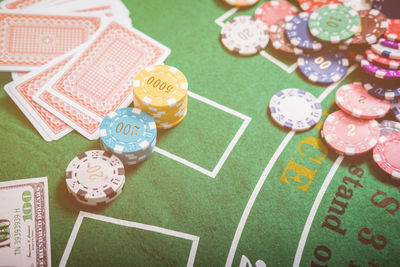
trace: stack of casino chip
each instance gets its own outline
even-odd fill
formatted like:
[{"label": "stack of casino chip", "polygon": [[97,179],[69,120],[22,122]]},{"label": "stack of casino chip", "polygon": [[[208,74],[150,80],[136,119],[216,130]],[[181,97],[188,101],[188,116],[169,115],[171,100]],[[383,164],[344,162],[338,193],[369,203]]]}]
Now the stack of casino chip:
[{"label": "stack of casino chip", "polygon": [[187,101],[188,83],[184,74],[176,68],[168,65],[153,65],[142,70],[135,76],[133,88],[134,95],[133,98],[135,108],[141,109],[150,115],[154,120],[158,129],[168,129],[174,127],[183,121],[187,113]]},{"label": "stack of casino chip", "polygon": [[100,150],[92,150],[83,153],[75,157],[69,164],[66,170],[66,182],[68,191],[73,195],[77,202],[85,205],[94,206],[101,206],[109,203],[118,197],[121,193],[124,187],[125,179],[125,171],[124,166],[120,159],[111,153]]},{"label": "stack of casino chip", "polygon": [[[310,81],[320,84],[327,84],[340,81],[347,73],[351,60],[360,63],[361,80],[341,86],[336,92],[336,104],[340,109],[328,115],[321,130],[321,136],[331,148],[339,154],[350,156],[355,156],[372,151],[372,156],[379,167],[393,178],[400,179],[400,123],[389,120],[377,121],[384,119],[390,111],[400,120],[400,16],[398,0],[298,0],[303,12],[299,13],[288,1],[270,1],[259,6],[256,10],[254,16],[255,21],[249,17],[245,19],[237,17],[226,23],[221,31],[221,43],[231,52],[241,55],[254,55],[262,51],[267,45],[269,38],[275,50],[296,56],[300,72]],[[300,89],[290,88],[279,91],[270,99],[269,110],[272,120],[278,125],[294,131],[302,131],[310,129],[319,121],[322,113],[318,100],[310,93]],[[264,31],[257,21],[263,22],[268,32]],[[249,33],[250,38],[244,38],[244,33]]]},{"label": "stack of casino chip", "polygon": [[156,144],[157,132],[156,125],[153,118],[143,111],[136,108],[120,108],[108,114],[103,120],[100,126],[100,143],[102,149],[115,155],[126,165],[131,165],[139,163],[145,160],[151,156]]}]

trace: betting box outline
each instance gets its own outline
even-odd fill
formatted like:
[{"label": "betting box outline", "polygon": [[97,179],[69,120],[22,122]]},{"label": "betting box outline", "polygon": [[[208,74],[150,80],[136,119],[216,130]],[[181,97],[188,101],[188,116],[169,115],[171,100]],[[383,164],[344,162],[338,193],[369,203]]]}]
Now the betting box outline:
[{"label": "betting box outline", "polygon": [[144,230],[158,233],[192,241],[192,246],[189,255],[188,259],[187,266],[193,266],[196,254],[199,241],[200,238],[197,236],[164,228],[156,226],[144,224],[136,222],[123,220],[97,214],[80,211],[75,223],[69,239],[60,262],[59,265],[61,267],[66,265],[78,233],[83,220],[85,218],[101,221],[103,222],[116,224],[122,226]]},{"label": "betting box outline", "polygon": [[[288,73],[292,73],[298,66],[297,62],[296,62],[289,66],[284,63],[268,53],[264,50],[261,50],[259,54],[279,67]],[[215,23],[221,27],[225,26],[224,25],[224,22],[222,22],[237,12],[239,8],[237,7],[236,7],[229,10],[225,13],[216,19],[215,18]]]},{"label": "betting box outline", "polygon": [[212,171],[206,169],[185,159],[171,153],[158,147],[155,147],[154,151],[176,161],[196,170],[210,177],[211,178],[215,178],[229,156],[239,139],[246,129],[251,120],[251,118],[239,112],[229,108],[197,94],[190,91],[189,90],[187,95],[204,103],[214,107],[243,120],[243,122],[237,131],[222,155],[218,161],[216,165]]}]

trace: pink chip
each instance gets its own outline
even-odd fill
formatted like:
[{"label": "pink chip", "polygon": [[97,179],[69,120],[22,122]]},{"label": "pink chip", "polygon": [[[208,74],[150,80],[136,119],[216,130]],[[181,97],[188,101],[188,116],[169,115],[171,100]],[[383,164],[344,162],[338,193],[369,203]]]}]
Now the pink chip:
[{"label": "pink chip", "polygon": [[380,168],[390,175],[395,178],[400,179],[400,133],[393,133],[391,134],[380,137],[378,143],[375,147],[373,151],[373,158]]},{"label": "pink chip", "polygon": [[293,5],[290,3],[286,1],[279,1],[273,0],[260,5],[256,10],[254,16],[254,18],[260,20],[266,24],[268,28],[274,24],[279,20],[284,18],[287,16],[293,16],[299,13],[298,9]]},{"label": "pink chip", "polygon": [[329,115],[324,123],[323,127],[324,139],[329,145],[339,153],[350,156],[364,153],[372,149],[377,143],[380,133],[379,123],[374,120],[367,120],[359,119],[347,114],[340,110]]},{"label": "pink chip", "polygon": [[378,99],[368,93],[364,88],[360,82],[345,85],[339,88],[336,93],[336,103],[340,108],[343,111],[355,117],[363,119],[375,119],[384,117],[388,113],[390,109],[390,103],[386,101]]}]

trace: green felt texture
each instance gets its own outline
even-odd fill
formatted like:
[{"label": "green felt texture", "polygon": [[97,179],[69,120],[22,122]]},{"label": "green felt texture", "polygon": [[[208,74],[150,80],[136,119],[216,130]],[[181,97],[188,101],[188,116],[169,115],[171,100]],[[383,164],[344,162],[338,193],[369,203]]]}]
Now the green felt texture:
[{"label": "green felt texture", "polygon": [[[92,208],[77,204],[67,191],[65,184],[65,169],[74,156],[85,151],[100,148],[99,141],[89,141],[74,131],[58,141],[46,143],[5,92],[0,90],[0,152],[1,158],[0,181],[47,176],[49,185],[52,260],[54,267],[59,264],[80,211],[85,211],[109,217],[163,228],[199,237],[194,260],[194,266],[225,266],[231,249],[233,258],[232,266],[239,266],[241,259],[248,258],[252,266],[260,266],[261,260],[268,266],[292,266],[307,219],[316,198],[328,174],[338,157],[320,138],[320,130],[327,115],[338,109],[334,102],[334,90],[321,103],[324,110],[321,122],[310,131],[295,134],[279,156],[262,184],[262,175],[275,152],[289,132],[274,124],[267,111],[269,101],[277,91],[287,88],[299,88],[310,92],[318,97],[327,87],[309,83],[297,70],[289,74],[263,56],[241,57],[232,55],[223,48],[219,40],[220,27],[213,21],[231,8],[220,0],[147,0],[123,0],[131,12],[133,26],[169,47],[172,51],[165,63],[179,68],[187,77],[190,91],[251,118],[250,122],[217,174],[214,178],[156,152],[144,164],[126,167],[126,181],[124,191],[114,202],[103,208]],[[389,179],[375,164],[371,152],[361,156],[344,158],[330,182],[313,219],[300,259],[299,266],[326,266],[348,266],[351,261],[357,266],[394,266],[400,261],[399,247],[400,241],[399,211],[390,214],[387,210],[394,210],[400,198],[399,185]],[[184,266],[188,262],[192,241],[155,232],[84,218],[67,262],[69,266],[119,266]],[[157,146],[211,173],[244,121],[240,118],[189,96],[187,117],[176,128],[159,132]],[[343,215],[336,214],[341,223],[340,228],[347,230],[344,235],[322,226],[328,212],[340,184],[353,191]],[[366,240],[373,235],[383,235],[387,245],[378,249],[359,241],[359,231],[364,228],[371,229],[371,234],[362,234]],[[239,223],[252,194],[256,196],[244,225],[236,246],[231,247]],[[285,56],[274,51],[270,43],[266,51],[288,65],[295,63],[296,57]],[[359,80],[359,67],[338,86]],[[382,204],[380,208],[371,202],[371,197],[378,189],[387,195],[374,199]],[[251,15],[260,3],[253,7],[241,10],[232,16]],[[295,177],[299,171],[308,171],[314,177],[310,180],[302,176],[296,181]],[[11,81],[10,73],[0,73],[1,86]],[[325,246],[330,252],[328,257],[321,252],[315,256],[316,247]],[[343,179],[347,176],[363,186],[355,188],[353,183],[344,184]],[[364,175],[358,177],[348,171],[360,167]],[[393,115],[387,115],[387,119],[395,119]],[[288,164],[297,167],[288,170]],[[390,199],[383,205],[385,197]]]}]

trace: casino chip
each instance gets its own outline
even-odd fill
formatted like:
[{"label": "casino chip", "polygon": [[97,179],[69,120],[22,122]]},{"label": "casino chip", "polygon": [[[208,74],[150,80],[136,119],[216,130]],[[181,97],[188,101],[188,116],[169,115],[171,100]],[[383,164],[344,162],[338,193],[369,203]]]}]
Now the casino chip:
[{"label": "casino chip", "polygon": [[323,6],[330,4],[342,4],[342,1],[340,0],[298,0],[299,3],[301,8],[305,11],[308,12],[313,12],[317,10]]},{"label": "casino chip", "polygon": [[365,10],[357,11],[361,19],[361,25],[360,30],[355,33],[355,36],[343,41],[347,44],[367,44],[365,43],[371,44],[376,43],[379,37],[380,37],[385,33],[388,26],[387,19],[382,13],[375,9]]},{"label": "casino chip", "polygon": [[263,22],[267,25],[268,28],[274,24],[279,20],[283,19],[287,16],[291,16],[295,15],[299,12],[297,8],[289,2],[281,0],[281,1],[272,0],[272,1],[267,2],[262,4],[256,9],[254,14],[254,18]]},{"label": "casino chip", "polygon": [[399,3],[399,1],[397,0],[373,0],[372,7],[373,8],[379,10],[389,18],[400,18]]},{"label": "casino chip", "polygon": [[396,102],[392,102],[391,105],[391,109],[396,118],[396,119],[400,121],[400,101],[397,100]]},{"label": "casino chip", "polygon": [[389,120],[384,120],[379,124],[380,130],[380,136],[386,135],[394,133],[400,133],[400,123],[398,122],[393,121]]},{"label": "casino chip", "polygon": [[386,32],[385,33],[385,38],[391,41],[398,42],[400,42],[400,19],[389,19],[388,23],[388,27]]},{"label": "casino chip", "polygon": [[264,23],[249,16],[237,16],[224,24],[221,31],[220,36],[222,44],[230,51],[235,53],[241,55],[247,56],[257,54],[267,46],[269,39],[268,31],[267,27]]},{"label": "casino chip", "polygon": [[390,101],[400,98],[400,85],[392,85],[387,84],[363,77],[362,82],[363,82],[363,86],[367,91],[370,94],[380,99]]},{"label": "casino chip", "polygon": [[349,66],[349,62],[346,56],[341,52],[329,51],[325,52],[319,51],[320,52],[309,53],[305,53],[299,56],[297,62],[299,66],[301,72],[311,81],[319,83],[332,83],[338,81],[346,75]]},{"label": "casino chip", "polygon": [[134,99],[134,106],[144,111],[153,117],[158,129],[166,129],[171,128],[179,124],[185,117],[187,113],[187,99],[188,83],[184,74],[176,68],[168,65],[155,65],[142,70],[136,76],[133,82]]},{"label": "casino chip", "polygon": [[269,34],[271,41],[272,44],[275,49],[289,53],[300,54],[304,51],[295,47],[288,41],[285,31],[286,20],[285,19],[281,19],[274,24],[270,26],[269,30]]},{"label": "casino chip", "polygon": [[123,162],[125,164],[129,165],[136,164],[146,159],[151,155],[154,148],[157,135],[157,129],[153,118],[143,111],[136,108],[120,108],[108,114],[103,120],[100,126],[100,138],[103,149],[111,152],[119,157]]},{"label": "casino chip", "polygon": [[251,6],[260,1],[258,0],[223,0],[228,4],[237,7],[246,7]]},{"label": "casino chip", "polygon": [[66,170],[66,184],[69,192],[80,202],[87,205],[96,205],[107,204],[116,198],[121,192],[125,182],[125,169],[120,159],[111,153],[100,150],[92,150],[83,153],[75,157],[69,164]]},{"label": "casino chip", "polygon": [[394,178],[400,179],[400,133],[393,133],[387,135],[381,136],[377,144],[373,150],[373,158],[379,167]]},{"label": "casino chip", "polygon": [[367,10],[371,9],[371,0],[342,0],[344,5],[350,7],[355,10],[358,11],[363,10]]},{"label": "casino chip", "polygon": [[357,12],[349,7],[341,5],[331,4],[322,7],[313,13],[310,17],[308,24],[311,34],[321,40],[333,43],[338,43],[351,37],[357,32],[359,31],[361,25],[360,18]]},{"label": "casino chip", "polygon": [[381,68],[374,65],[370,63],[367,59],[363,58],[361,61],[361,65],[364,70],[367,74],[372,75],[378,78],[383,79],[400,80],[400,70],[393,70]]},{"label": "casino chip", "polygon": [[377,143],[380,133],[379,123],[375,120],[367,120],[359,119],[347,114],[340,110],[329,115],[323,125],[323,135],[325,140],[337,153],[351,156],[364,153],[372,149]]},{"label": "casino chip", "polygon": [[384,57],[391,58],[391,59],[400,60],[400,50],[389,48],[377,43],[378,44],[373,44],[371,47],[374,52]]},{"label": "casino chip", "polygon": [[322,114],[321,106],[317,99],[310,93],[296,88],[290,88],[279,91],[272,97],[269,104],[269,108],[271,116],[277,124],[295,131],[302,131],[307,130],[314,126],[320,119]]},{"label": "casino chip", "polygon": [[400,48],[400,43],[398,42],[391,41],[383,38],[382,37],[379,41],[379,45],[380,44],[383,46],[390,48],[399,50]]},{"label": "casino chip", "polygon": [[383,68],[389,69],[398,70],[400,69],[400,60],[396,60],[383,57],[379,55],[378,55],[371,50],[369,49],[368,48],[365,52],[365,53],[367,57],[368,61],[374,64]]},{"label": "casino chip", "polygon": [[384,117],[388,113],[390,109],[390,103],[386,101],[378,99],[367,93],[367,92],[363,87],[361,83],[352,83],[340,87],[336,92],[336,104],[339,106],[341,110],[355,117],[363,119],[376,119]]},{"label": "casino chip", "polygon": [[309,16],[310,18],[311,14],[307,12],[303,12],[293,17],[286,23],[285,29],[286,33],[288,39],[292,45],[301,49],[308,49],[318,51],[322,49],[322,44],[309,33],[308,26]]}]

